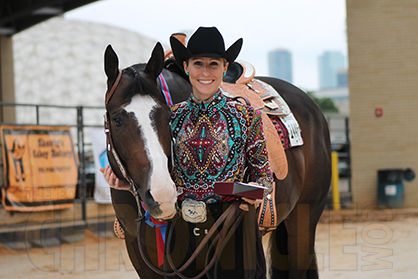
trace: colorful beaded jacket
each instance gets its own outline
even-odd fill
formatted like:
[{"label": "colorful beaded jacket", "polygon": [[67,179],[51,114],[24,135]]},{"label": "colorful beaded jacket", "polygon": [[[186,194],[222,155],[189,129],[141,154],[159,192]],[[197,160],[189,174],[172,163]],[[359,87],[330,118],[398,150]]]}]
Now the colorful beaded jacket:
[{"label": "colorful beaded jacket", "polygon": [[172,107],[171,123],[175,156],[172,173],[179,195],[179,200],[190,199],[202,201],[209,203],[229,200],[213,193],[215,181],[242,181],[245,169],[248,168],[250,181],[258,183],[268,188],[265,192],[265,196],[271,192],[273,177],[269,164],[264,133],[262,128],[261,113],[250,107],[228,98],[218,91],[209,102],[200,103],[195,100],[192,94],[187,100]]}]

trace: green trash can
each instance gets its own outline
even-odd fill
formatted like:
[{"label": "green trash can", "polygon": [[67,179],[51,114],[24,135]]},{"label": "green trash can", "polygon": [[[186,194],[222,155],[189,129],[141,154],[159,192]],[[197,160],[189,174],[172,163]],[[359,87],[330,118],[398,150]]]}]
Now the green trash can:
[{"label": "green trash can", "polygon": [[405,203],[404,194],[404,186],[403,182],[404,178],[404,171],[401,169],[388,169],[384,170],[378,170],[378,204],[386,206],[390,208],[398,208],[403,207]]}]

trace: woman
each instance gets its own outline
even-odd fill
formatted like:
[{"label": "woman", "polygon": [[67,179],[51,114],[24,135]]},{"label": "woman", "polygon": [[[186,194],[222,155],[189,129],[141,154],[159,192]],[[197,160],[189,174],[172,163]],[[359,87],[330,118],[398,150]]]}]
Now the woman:
[{"label": "woman", "polygon": [[[225,50],[223,37],[215,27],[200,27],[191,37],[186,47],[172,35],[170,41],[173,53],[178,64],[183,66],[193,88],[192,93],[188,100],[176,105],[172,109],[172,129],[175,157],[172,175],[178,191],[178,200],[182,210],[182,218],[176,221],[175,237],[189,237],[189,247],[169,247],[169,251],[173,251],[172,258],[176,260],[176,264],[182,264],[188,259],[209,229],[226,208],[234,202],[236,198],[221,196],[214,193],[214,182],[219,181],[243,181],[246,169],[250,180],[249,184],[266,186],[265,195],[270,193],[273,179],[268,160],[265,140],[262,128],[261,114],[250,107],[228,98],[222,93],[219,87],[230,63],[235,60],[241,50],[242,39],[237,40],[231,47]],[[229,241],[220,258],[217,270],[218,278],[226,278],[230,276],[237,278],[264,278],[264,259],[262,253],[244,256],[248,245],[244,241],[245,236],[244,231],[252,227],[257,237],[257,245],[261,245],[256,223],[255,209],[262,201],[242,198],[246,202],[240,205],[241,209],[247,211],[243,222],[239,225],[233,238]],[[196,276],[205,266],[205,256],[199,258],[183,273],[187,276]],[[120,189],[128,186],[121,184],[110,169],[106,168],[102,170],[109,184]],[[196,208],[203,209],[196,215]],[[173,246],[177,242],[173,240]]]}]

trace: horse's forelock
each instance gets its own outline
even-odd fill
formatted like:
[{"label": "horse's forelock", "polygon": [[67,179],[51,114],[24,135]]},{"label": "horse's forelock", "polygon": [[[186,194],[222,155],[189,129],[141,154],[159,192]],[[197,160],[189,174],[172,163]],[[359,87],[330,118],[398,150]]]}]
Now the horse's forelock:
[{"label": "horse's forelock", "polygon": [[134,80],[124,89],[126,98],[132,99],[133,96],[137,94],[144,96],[149,96],[160,101],[162,96],[157,95],[160,93],[157,87],[156,81],[153,81],[150,76],[143,72],[145,71],[146,64],[136,64],[123,70],[123,73],[131,77]]}]

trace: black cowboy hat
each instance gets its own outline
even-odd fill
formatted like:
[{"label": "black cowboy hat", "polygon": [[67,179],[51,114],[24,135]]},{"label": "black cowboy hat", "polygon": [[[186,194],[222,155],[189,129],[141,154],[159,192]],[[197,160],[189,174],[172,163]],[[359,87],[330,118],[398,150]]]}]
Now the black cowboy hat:
[{"label": "black cowboy hat", "polygon": [[195,33],[190,38],[186,48],[178,39],[173,36],[170,37],[170,42],[173,53],[176,60],[181,67],[183,66],[183,61],[185,61],[191,57],[200,57],[223,58],[227,60],[230,64],[234,61],[238,55],[242,46],[243,40],[241,37],[225,51],[224,39],[219,31],[216,27],[199,27]]}]

